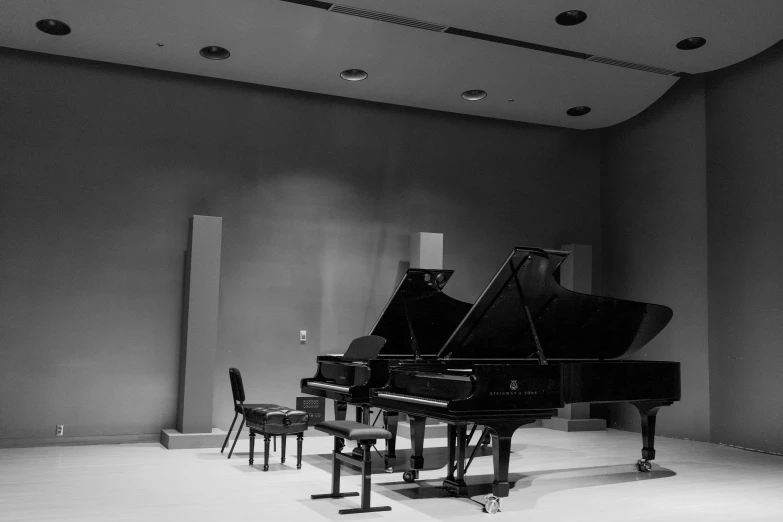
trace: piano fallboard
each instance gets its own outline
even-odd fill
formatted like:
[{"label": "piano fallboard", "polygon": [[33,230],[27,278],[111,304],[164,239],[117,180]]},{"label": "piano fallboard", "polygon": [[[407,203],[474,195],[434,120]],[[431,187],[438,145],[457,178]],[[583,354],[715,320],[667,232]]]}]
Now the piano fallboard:
[{"label": "piano fallboard", "polygon": [[390,366],[394,366],[407,359],[397,356],[366,360],[360,360],[342,356],[326,355],[317,357],[317,372],[313,377],[301,379],[300,384],[301,392],[351,404],[366,404],[371,398],[371,390],[385,385],[388,379]]}]

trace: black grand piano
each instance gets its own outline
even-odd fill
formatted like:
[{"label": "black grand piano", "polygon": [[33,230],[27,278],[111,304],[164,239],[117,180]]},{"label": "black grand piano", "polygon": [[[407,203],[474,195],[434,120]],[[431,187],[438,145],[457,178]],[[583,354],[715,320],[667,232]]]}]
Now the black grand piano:
[{"label": "black grand piano", "polygon": [[428,416],[448,423],[449,458],[444,488],[458,494],[468,494],[464,476],[478,448],[465,463],[469,441],[467,425],[482,425],[491,436],[494,468],[493,494],[485,498],[485,510],[496,512],[509,491],[508,470],[512,434],[520,426],[556,415],[556,409],[573,402],[630,402],[640,411],[643,443],[642,458],[636,462],[640,472],[650,471],[654,453],[655,418],[659,408],[680,399],[680,370],[678,362],[623,360],[657,335],[671,319],[672,311],[664,306],[577,293],[561,287],[553,276],[553,261],[545,249],[516,247],[433,359],[401,361],[389,369],[388,384],[372,392],[375,407],[407,413],[411,420],[412,470],[405,475],[406,482],[416,478],[424,463],[422,458],[424,422]]},{"label": "black grand piano", "polygon": [[[360,337],[354,340],[343,355],[324,355],[317,358],[317,372],[314,377],[301,379],[301,392],[334,400],[335,419],[345,420],[347,404],[356,406],[357,421],[369,424],[373,389],[386,385],[389,375],[389,368],[405,361],[435,358],[439,350],[472,306],[447,295],[442,291],[453,274],[453,270],[431,269],[408,269],[367,336]],[[395,445],[398,414],[394,409],[383,411],[384,426],[394,435],[387,442],[387,470],[389,459],[395,458]]]}]

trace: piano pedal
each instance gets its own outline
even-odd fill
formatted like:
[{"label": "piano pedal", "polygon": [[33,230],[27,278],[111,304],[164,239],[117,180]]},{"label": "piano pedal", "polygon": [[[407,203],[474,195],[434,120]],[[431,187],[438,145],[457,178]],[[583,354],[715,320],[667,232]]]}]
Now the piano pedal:
[{"label": "piano pedal", "polygon": [[651,462],[649,460],[645,459],[639,459],[636,463],[636,467],[638,471],[643,472],[651,472],[652,468]]},{"label": "piano pedal", "polygon": [[484,497],[484,510],[489,514],[494,514],[502,510],[502,499],[490,494]]}]

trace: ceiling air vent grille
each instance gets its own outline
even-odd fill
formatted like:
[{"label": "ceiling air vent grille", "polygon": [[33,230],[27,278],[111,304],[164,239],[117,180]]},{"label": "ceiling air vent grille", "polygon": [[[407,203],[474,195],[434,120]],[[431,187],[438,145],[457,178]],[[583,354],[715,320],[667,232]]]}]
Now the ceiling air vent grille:
[{"label": "ceiling air vent grille", "polygon": [[587,61],[595,62],[632,69],[669,76],[677,75],[680,72],[663,68],[629,62],[593,55],[587,58]]},{"label": "ceiling air vent grille", "polygon": [[334,3],[328,11],[342,14],[364,18],[417,28],[437,32],[444,32],[448,27],[446,26],[400,16],[347,6],[335,4]]}]

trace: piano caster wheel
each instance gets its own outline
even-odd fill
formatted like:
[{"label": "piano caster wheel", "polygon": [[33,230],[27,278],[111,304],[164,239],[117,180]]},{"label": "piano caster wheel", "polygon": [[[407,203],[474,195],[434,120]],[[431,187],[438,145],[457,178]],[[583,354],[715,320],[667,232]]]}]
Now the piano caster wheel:
[{"label": "piano caster wheel", "polygon": [[501,499],[492,495],[486,495],[485,498],[485,502],[484,507],[485,511],[489,514],[494,514],[501,510]]},{"label": "piano caster wheel", "polygon": [[403,480],[408,483],[412,483],[415,479],[415,475],[413,471],[407,471],[403,473]]},{"label": "piano caster wheel", "polygon": [[645,459],[640,459],[636,462],[636,466],[639,472],[649,472],[652,470],[652,466],[650,461]]}]

